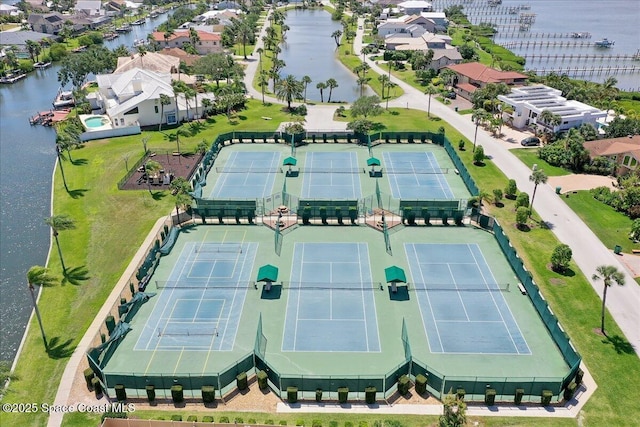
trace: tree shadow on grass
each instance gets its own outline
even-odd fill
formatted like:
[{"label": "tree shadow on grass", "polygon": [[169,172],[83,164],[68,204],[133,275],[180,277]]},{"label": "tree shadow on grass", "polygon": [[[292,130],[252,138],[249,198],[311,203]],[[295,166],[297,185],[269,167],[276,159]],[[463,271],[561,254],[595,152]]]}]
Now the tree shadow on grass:
[{"label": "tree shadow on grass", "polygon": [[75,190],[71,190],[67,191],[67,192],[71,198],[76,199],[78,199],[85,196],[85,193],[88,192],[88,189],[73,189]]},{"label": "tree shadow on grass", "polygon": [[165,191],[153,191],[152,193],[152,197],[155,201],[159,201],[165,198],[167,194],[166,193]]},{"label": "tree shadow on grass", "polygon": [[383,131],[384,130],[388,128],[382,123],[380,122],[376,122],[374,123],[373,124],[371,130],[377,132]]},{"label": "tree shadow on grass", "polygon": [[81,266],[67,269],[62,280],[62,285],[68,283],[75,286],[79,286],[85,281],[90,279],[86,266]]},{"label": "tree shadow on grass", "polygon": [[616,352],[616,353],[621,354],[634,354],[635,352],[633,347],[630,342],[623,337],[619,335],[615,335],[611,336],[605,335],[606,338],[601,342],[604,344],[611,344]]},{"label": "tree shadow on grass", "polygon": [[247,116],[241,115],[236,116],[240,119],[238,120],[245,121],[247,120]]},{"label": "tree shadow on grass", "polygon": [[77,346],[72,346],[73,339],[69,339],[63,342],[62,343],[60,337],[54,337],[49,340],[49,347],[48,356],[53,359],[61,359],[70,357],[73,353],[76,347]]},{"label": "tree shadow on grass", "polygon": [[548,221],[541,220],[536,222],[541,229],[551,230],[554,228],[554,224]]},{"label": "tree shadow on grass", "polygon": [[70,161],[72,165],[77,166],[83,166],[88,164],[88,160],[84,158],[77,158]]}]

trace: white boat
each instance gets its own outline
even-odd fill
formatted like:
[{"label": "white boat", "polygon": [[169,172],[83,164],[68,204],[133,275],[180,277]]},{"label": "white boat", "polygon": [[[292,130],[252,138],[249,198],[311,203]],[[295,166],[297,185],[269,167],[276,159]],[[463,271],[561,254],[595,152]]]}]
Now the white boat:
[{"label": "white boat", "polygon": [[608,48],[613,46],[616,43],[613,41],[611,41],[606,38],[602,38],[604,39],[596,41],[594,43],[596,47]]},{"label": "white boat", "polygon": [[131,25],[137,26],[142,25],[146,22],[146,20],[145,18],[141,18],[141,19],[136,20],[131,23]]},{"label": "white boat", "polygon": [[0,78],[0,83],[5,84],[12,84],[26,77],[26,74],[21,72],[12,72]]},{"label": "white boat", "polygon": [[75,105],[75,99],[72,91],[64,91],[60,89],[53,103],[54,108],[59,109],[57,108],[71,107]]},{"label": "white boat", "polygon": [[573,32],[570,34],[572,38],[590,38],[591,36],[591,34],[587,32]]},{"label": "white boat", "polygon": [[150,43],[145,39],[136,39],[133,44],[133,47],[137,47],[144,46],[148,45]]},{"label": "white boat", "polygon": [[133,29],[132,28],[130,24],[124,24],[121,26],[116,28],[115,31],[119,33],[124,33],[129,32]]},{"label": "white boat", "polygon": [[37,62],[35,63],[34,64],[34,68],[43,69],[48,68],[53,63],[49,62]]}]

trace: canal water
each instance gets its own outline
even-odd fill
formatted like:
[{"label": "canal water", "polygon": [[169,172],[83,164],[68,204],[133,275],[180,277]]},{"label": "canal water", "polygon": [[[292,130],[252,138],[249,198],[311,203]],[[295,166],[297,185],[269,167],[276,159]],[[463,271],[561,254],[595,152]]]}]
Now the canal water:
[{"label": "canal water", "polygon": [[[0,360],[10,360],[14,358],[31,311],[31,304],[26,283],[26,271],[33,265],[45,265],[51,233],[43,220],[50,215],[50,197],[52,172],[55,161],[55,132],[51,128],[30,125],[28,119],[37,112],[51,109],[53,100],[60,85],[57,79],[58,66],[54,65],[46,70],[38,70],[12,85],[0,85]],[[130,48],[136,39],[142,39],[158,25],[166,20],[168,15],[164,14],[154,20],[148,20],[145,25],[134,27],[133,31],[105,44],[108,48],[112,49],[122,44]],[[54,287],[45,292],[56,292]]]},{"label": "canal water", "polygon": [[[321,9],[310,9],[306,10],[291,10],[286,13],[286,24],[291,28],[286,33],[286,40],[281,45],[282,51],[279,56],[284,61],[286,65],[280,73],[283,78],[290,74],[295,76],[299,81],[303,76],[308,75],[312,81],[307,87],[307,99],[315,101],[321,101],[320,93],[316,86],[319,82],[325,82],[331,78],[335,79],[339,86],[332,90],[331,101],[342,101],[351,102],[360,97],[360,88],[357,82],[357,77],[336,58],[336,44],[331,34],[337,30],[343,31],[340,22],[332,20],[329,13]],[[366,86],[363,95],[371,95],[375,94]],[[324,92],[324,101],[327,102],[329,92],[327,88]]]}]

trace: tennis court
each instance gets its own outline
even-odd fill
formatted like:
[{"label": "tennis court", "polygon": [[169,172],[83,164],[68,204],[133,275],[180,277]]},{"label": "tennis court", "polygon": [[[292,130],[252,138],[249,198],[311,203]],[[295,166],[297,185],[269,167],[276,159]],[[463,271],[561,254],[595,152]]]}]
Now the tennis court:
[{"label": "tennis court", "polygon": [[412,286],[416,293],[431,352],[436,353],[524,354],[530,354],[529,348],[501,292],[505,291],[505,285],[500,285],[496,282],[479,246],[475,244],[421,244],[407,243],[404,245],[413,281]]},{"label": "tennis court", "polygon": [[[315,152],[311,151],[306,153],[305,166],[305,172],[303,175],[302,198],[327,199],[356,199],[361,197],[361,191],[359,169],[357,156],[355,152]],[[353,173],[344,173],[344,171],[350,171]],[[331,172],[331,170],[337,171],[339,172]]]},{"label": "tennis court", "polygon": [[282,351],[347,352],[380,352],[380,347],[374,295],[376,288],[372,282],[367,243],[295,243],[291,275],[291,289],[287,303],[284,328]]},{"label": "tennis court", "polygon": [[223,166],[217,166],[220,170],[219,176],[213,189],[207,197],[222,199],[245,198],[261,198],[272,194],[276,174],[280,169],[280,153],[275,151],[268,152],[264,151],[233,151]]},{"label": "tennis court", "polygon": [[384,151],[383,156],[385,171],[388,178],[393,198],[409,200],[414,199],[451,199],[455,198],[446,179],[446,175],[432,152],[394,152]]},{"label": "tennis court", "polygon": [[208,243],[188,242],[184,247],[167,280],[154,283],[159,292],[157,303],[147,321],[134,349],[139,350],[155,350],[232,351],[245,298],[250,285],[250,276],[256,255],[258,245],[254,243],[244,243],[224,242]]}]

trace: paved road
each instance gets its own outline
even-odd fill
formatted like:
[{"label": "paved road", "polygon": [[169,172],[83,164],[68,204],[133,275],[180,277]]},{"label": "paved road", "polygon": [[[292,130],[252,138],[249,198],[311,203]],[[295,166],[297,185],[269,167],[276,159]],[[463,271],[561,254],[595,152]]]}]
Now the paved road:
[{"label": "paved road", "polygon": [[[558,239],[571,247],[574,260],[585,275],[598,295],[602,297],[603,283],[590,280],[597,266],[605,264],[614,265],[625,274],[626,286],[609,289],[607,296],[607,307],[638,355],[640,355],[640,289],[617,256],[613,254],[610,248],[606,248],[595,235],[582,221],[555,193],[554,189],[548,185],[540,185],[537,189],[534,208],[543,220],[549,223]],[[497,140],[479,128],[477,142],[482,145],[487,156],[509,177],[516,180],[519,189],[532,194],[534,185],[529,180],[531,170],[512,154]],[[473,141],[475,126],[471,121],[470,115],[460,115],[441,103],[432,99],[431,112],[449,123],[465,136]],[[405,107],[427,111],[427,96],[409,85],[392,76],[392,81],[400,86],[405,91],[404,95],[388,104],[396,107]],[[354,44],[354,52],[361,52],[363,30],[358,30]],[[367,63],[380,74],[387,71],[367,58]],[[593,313],[593,327],[599,327],[600,312]],[[362,17],[358,23],[359,27],[364,25]]]}]

